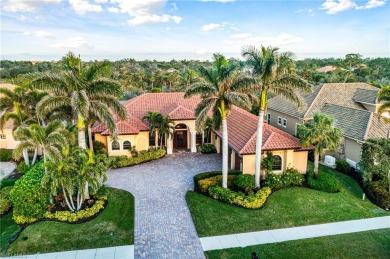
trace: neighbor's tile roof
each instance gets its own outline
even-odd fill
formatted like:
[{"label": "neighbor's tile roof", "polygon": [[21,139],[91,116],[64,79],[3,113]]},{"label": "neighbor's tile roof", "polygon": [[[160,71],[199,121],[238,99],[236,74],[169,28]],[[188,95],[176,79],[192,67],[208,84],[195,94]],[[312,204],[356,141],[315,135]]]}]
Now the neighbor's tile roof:
[{"label": "neighbor's tile roof", "polygon": [[360,89],[357,89],[352,99],[356,102],[372,104],[376,104],[377,100],[378,90],[374,90],[362,89],[358,88]]},{"label": "neighbor's tile roof", "polygon": [[368,130],[365,139],[374,138],[383,138],[390,137],[390,124],[385,123],[383,117],[382,119],[379,115],[372,113],[372,115]]},{"label": "neighbor's tile roof", "polygon": [[[254,154],[255,152],[257,132],[257,127],[258,117],[240,108],[233,106],[227,120],[228,126],[228,138],[229,146],[235,150],[240,154]],[[263,133],[262,150],[266,151],[269,150],[277,150],[288,149],[301,150],[302,148],[298,139],[289,134],[278,129],[264,122],[263,129]],[[221,137],[222,135],[222,131],[220,130],[216,133]]]}]

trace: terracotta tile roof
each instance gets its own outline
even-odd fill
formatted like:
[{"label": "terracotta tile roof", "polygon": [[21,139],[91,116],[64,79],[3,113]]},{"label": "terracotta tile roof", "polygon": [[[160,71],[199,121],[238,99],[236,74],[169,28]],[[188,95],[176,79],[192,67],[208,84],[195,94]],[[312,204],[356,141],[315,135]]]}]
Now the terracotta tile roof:
[{"label": "terracotta tile roof", "polygon": [[161,112],[164,115],[169,115],[171,120],[181,120],[192,119],[196,119],[194,112],[186,108],[179,104],[175,103],[169,107]]},{"label": "terracotta tile roof", "polygon": [[[136,128],[130,125],[131,124],[125,121],[120,121],[116,123],[116,125],[117,131],[119,135],[123,135],[138,134],[140,131]],[[107,128],[106,130],[101,133],[101,134],[105,136],[110,135],[110,132]]]},{"label": "terracotta tile roof", "polygon": [[380,116],[376,114],[372,114],[371,120],[366,134],[365,139],[374,138],[390,138],[390,124],[385,123],[382,117],[381,119]]},{"label": "terracotta tile roof", "polygon": [[[258,117],[240,108],[233,106],[228,118],[228,136],[229,146],[235,150],[240,154],[254,154],[255,152],[257,132],[257,127]],[[263,133],[262,150],[266,151],[271,150],[281,150],[286,149],[303,150],[298,139],[264,122],[263,129]],[[215,132],[220,136],[222,136],[222,130]]]}]

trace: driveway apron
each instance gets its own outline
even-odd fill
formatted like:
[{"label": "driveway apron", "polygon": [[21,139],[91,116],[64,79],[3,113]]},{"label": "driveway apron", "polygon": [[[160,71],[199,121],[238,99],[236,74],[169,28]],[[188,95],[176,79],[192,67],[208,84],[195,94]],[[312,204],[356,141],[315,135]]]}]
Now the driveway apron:
[{"label": "driveway apron", "polygon": [[185,195],[187,191],[193,189],[193,176],[202,172],[216,170],[221,170],[221,158],[220,154],[215,154],[207,155],[196,153],[185,153],[169,155],[164,158],[132,167],[110,170],[108,174],[109,178],[107,185],[113,187],[125,190],[131,192],[135,198],[135,233],[134,254],[135,258],[189,258],[194,259],[205,258],[201,244],[193,223],[188,207],[185,200]]}]

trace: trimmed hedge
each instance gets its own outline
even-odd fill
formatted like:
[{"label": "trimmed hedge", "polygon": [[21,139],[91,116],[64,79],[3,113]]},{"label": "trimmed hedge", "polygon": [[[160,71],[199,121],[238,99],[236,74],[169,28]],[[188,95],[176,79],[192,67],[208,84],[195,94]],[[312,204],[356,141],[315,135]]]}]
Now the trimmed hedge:
[{"label": "trimmed hedge", "polygon": [[14,186],[15,182],[20,179],[9,178],[5,178],[1,180],[0,183],[0,188],[3,188],[7,186]]},{"label": "trimmed hedge", "polygon": [[165,149],[157,149],[155,150],[143,151],[139,152],[137,156],[136,157],[118,156],[113,156],[108,158],[109,160],[109,168],[117,168],[130,166],[139,164],[145,162],[158,159],[163,157],[167,154]]},{"label": "trimmed hedge", "polygon": [[308,185],[313,189],[321,191],[330,193],[334,193],[339,192],[340,188],[339,185],[339,181],[333,176],[324,172],[320,171],[319,171],[317,180],[313,178],[313,176],[314,172],[310,170],[307,176],[308,181]]},{"label": "trimmed hedge", "polygon": [[11,208],[12,207],[12,203],[10,199],[10,191],[11,191],[13,187],[9,186],[7,187],[5,187],[0,190],[0,215],[6,214]]},{"label": "trimmed hedge", "polygon": [[345,174],[349,174],[350,168],[351,168],[349,164],[346,160],[336,160],[336,170]]},{"label": "trimmed hedge", "polygon": [[204,144],[197,147],[198,152],[201,152],[203,154],[208,154],[215,153],[217,152],[216,147],[212,144]]},{"label": "trimmed hedge", "polygon": [[33,223],[41,218],[43,218],[48,204],[49,204],[50,190],[42,188],[41,181],[44,175],[44,168],[41,161],[32,167],[20,180],[16,182],[10,194],[11,200],[13,204],[14,208],[13,214],[13,218],[17,224]]},{"label": "trimmed hedge", "polygon": [[219,186],[209,187],[209,193],[212,198],[229,204],[239,206],[244,208],[253,209],[260,209],[265,203],[267,199],[271,193],[271,188],[267,187],[262,188],[254,194],[251,194],[246,196],[240,192],[235,192],[229,189],[226,189]]},{"label": "trimmed hedge", "polygon": [[[222,184],[222,175],[218,175],[216,176],[215,176],[203,179],[198,181],[198,185],[201,192],[203,193],[207,193],[210,186],[221,186]],[[231,187],[233,185],[233,181],[236,177],[236,175],[228,175],[228,184],[227,182],[228,187]]]},{"label": "trimmed hedge", "polygon": [[375,181],[367,183],[366,187],[367,193],[374,201],[377,204],[381,207],[385,209],[390,209],[390,193],[388,187],[389,189],[389,181],[387,180],[381,180],[379,181]]},{"label": "trimmed hedge", "polygon": [[284,171],[282,175],[278,175],[271,173],[268,174],[264,183],[264,185],[270,187],[273,191],[276,190],[289,187],[296,186],[302,186],[304,182],[304,177],[298,170],[291,168],[289,168],[285,171]]},{"label": "trimmed hedge", "polygon": [[255,185],[255,180],[253,175],[247,174],[241,174],[236,177],[233,182],[236,187],[241,190],[245,192],[247,192],[250,190],[254,189]]},{"label": "trimmed hedge", "polygon": [[[222,175],[222,171],[208,171],[210,172],[206,172],[198,174],[193,177],[194,185],[194,189],[195,191],[199,191],[199,186],[198,184],[199,180],[205,179],[208,178],[219,175]],[[238,170],[229,170],[228,173],[228,175],[238,175],[242,174],[242,172]]]},{"label": "trimmed hedge", "polygon": [[5,162],[12,161],[12,150],[10,149],[0,148],[0,160],[1,162]]}]

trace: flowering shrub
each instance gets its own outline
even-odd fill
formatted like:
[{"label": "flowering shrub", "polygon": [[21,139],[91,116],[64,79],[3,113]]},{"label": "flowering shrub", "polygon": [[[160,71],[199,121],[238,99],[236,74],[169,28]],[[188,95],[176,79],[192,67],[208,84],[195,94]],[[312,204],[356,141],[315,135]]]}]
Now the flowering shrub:
[{"label": "flowering shrub", "polygon": [[[195,175],[193,179],[194,183],[194,189],[195,191],[199,191],[199,187],[198,183],[200,180],[208,178],[219,175],[222,175],[222,171],[209,171],[211,172],[206,172]],[[242,172],[238,170],[229,170],[228,173],[228,175],[238,175],[242,174]]]},{"label": "flowering shrub", "polygon": [[[199,180],[198,184],[199,186],[200,191],[203,193],[207,193],[210,186],[221,186],[222,182],[222,175],[218,175],[216,176],[210,177],[205,179]],[[231,186],[232,186],[232,181],[235,179],[236,175],[228,175],[228,187]]]},{"label": "flowering shrub", "polygon": [[271,188],[267,187],[262,188],[254,194],[251,194],[246,196],[242,193],[233,191],[232,190],[223,188],[219,186],[213,186],[209,188],[209,193],[212,198],[229,204],[238,206],[250,209],[258,209],[262,207],[271,193]]},{"label": "flowering shrub", "polygon": [[268,174],[266,179],[264,185],[276,190],[288,187],[297,186],[302,186],[302,185],[304,181],[304,175],[300,174],[298,170],[291,168],[289,168],[285,171],[284,171],[282,175],[278,175],[271,173]]}]

